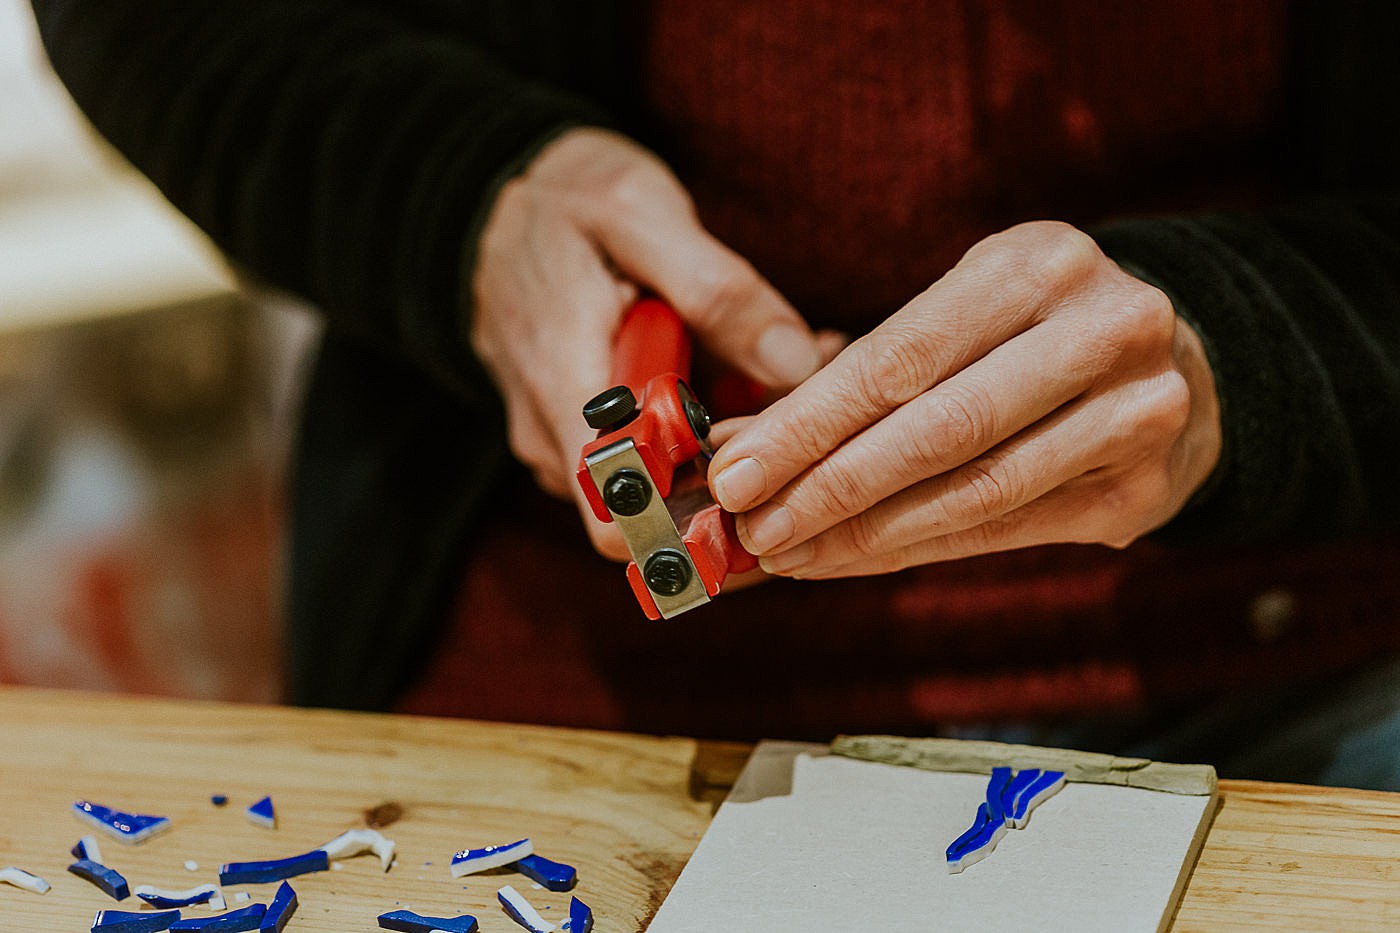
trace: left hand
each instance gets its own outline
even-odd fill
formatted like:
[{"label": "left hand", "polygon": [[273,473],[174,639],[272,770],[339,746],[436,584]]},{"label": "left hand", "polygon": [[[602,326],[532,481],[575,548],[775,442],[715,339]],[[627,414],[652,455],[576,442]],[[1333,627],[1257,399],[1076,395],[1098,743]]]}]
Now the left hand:
[{"label": "left hand", "polygon": [[713,492],[724,508],[736,512],[740,539],[769,572],[804,578],[870,574],[982,553],[1056,542],[1097,542],[1120,548],[1170,520],[1206,480],[1220,457],[1221,433],[1214,381],[1199,338],[1159,290],[1127,274],[1081,232],[1062,223],[1040,222],[1021,225],[977,243],[949,273],[787,396],[745,424],[719,449],[709,469]]}]

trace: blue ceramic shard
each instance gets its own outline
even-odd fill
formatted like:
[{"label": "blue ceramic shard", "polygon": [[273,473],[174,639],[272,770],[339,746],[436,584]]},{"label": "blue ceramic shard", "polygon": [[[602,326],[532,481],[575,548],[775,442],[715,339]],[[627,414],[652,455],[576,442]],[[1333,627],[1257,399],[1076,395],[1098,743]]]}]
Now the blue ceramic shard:
[{"label": "blue ceramic shard", "polygon": [[222,900],[218,887],[209,883],[183,891],[176,892],[161,890],[148,885],[138,885],[133,893],[146,903],[158,909],[171,909],[188,907],[198,904],[212,903],[217,896],[222,904]]},{"label": "blue ceramic shard", "polygon": [[298,901],[295,892],[287,882],[283,881],[279,887],[273,900],[264,914],[259,927],[259,933],[282,933],[283,929],[295,912],[298,906]]},{"label": "blue ceramic shard", "polygon": [[984,801],[979,807],[972,827],[950,844],[946,852],[947,865],[950,873],[958,873],[968,866],[982,859],[992,851],[1006,830],[1005,820],[993,820],[990,808]]},{"label": "blue ceramic shard", "polygon": [[516,862],[534,852],[530,840],[526,838],[513,843],[459,851],[453,856],[450,869],[453,877],[459,877]]},{"label": "blue ceramic shard", "polygon": [[1009,814],[1012,825],[1016,828],[1024,828],[1030,817],[1031,812],[1042,802],[1055,794],[1065,785],[1065,773],[1058,771],[1044,771],[1017,793]]},{"label": "blue ceramic shard", "polygon": [[571,933],[591,933],[593,926],[593,913],[590,907],[576,897],[572,897],[570,902],[568,928]]},{"label": "blue ceramic shard", "polygon": [[507,915],[518,924],[533,933],[552,933],[557,927],[543,919],[528,901],[509,884],[498,890],[497,897]]},{"label": "blue ceramic shard", "polygon": [[69,850],[76,859],[84,859],[99,863],[104,862],[95,836],[89,835],[83,837]]},{"label": "blue ceramic shard", "polygon": [[1042,774],[1040,769],[1024,769],[1015,773],[1013,777],[1003,790],[1001,798],[1004,819],[1008,827],[1019,828],[1015,826],[1014,819],[1015,799]]},{"label": "blue ceramic shard", "polygon": [[174,910],[156,913],[148,912],[134,912],[115,910],[101,910],[95,915],[90,933],[156,933],[167,930],[180,919],[180,910]]},{"label": "blue ceramic shard", "polygon": [[257,825],[270,829],[276,829],[276,815],[272,800],[269,795],[264,797],[246,809],[245,814],[249,821]]},{"label": "blue ceramic shard", "polygon": [[985,798],[989,813],[989,819],[996,822],[1004,822],[1003,794],[1007,786],[1011,783],[1013,771],[1010,767],[999,766],[992,769],[986,792]]},{"label": "blue ceramic shard", "polygon": [[90,882],[119,902],[130,895],[128,883],[122,875],[113,869],[89,860],[82,859],[68,866],[68,871]]},{"label": "blue ceramic shard", "polygon": [[228,796],[223,794],[213,794],[210,799],[213,806],[220,808],[226,806],[229,800]]},{"label": "blue ceramic shard", "polygon": [[573,866],[548,860],[535,853],[517,861],[514,867],[520,872],[549,890],[560,892],[571,890],[577,884],[577,871]]},{"label": "blue ceramic shard", "polygon": [[171,822],[167,817],[126,813],[86,801],[76,801],[72,808],[73,813],[81,820],[111,835],[118,840],[128,844],[135,844],[169,828]]},{"label": "blue ceramic shard", "polygon": [[266,905],[259,903],[217,916],[205,918],[189,918],[178,920],[169,928],[172,933],[181,933],[181,931],[217,931],[217,933],[247,933],[247,931],[257,931],[266,911]]},{"label": "blue ceramic shard", "polygon": [[439,918],[422,916],[407,910],[398,910],[378,916],[378,923],[381,928],[406,933],[433,933],[438,930],[447,933],[476,933],[478,926],[476,918],[466,914],[455,918]]},{"label": "blue ceramic shard", "polygon": [[282,859],[239,863],[228,863],[221,866],[219,877],[221,885],[259,884],[282,881],[299,875],[329,870],[329,858],[325,850],[316,850]]}]

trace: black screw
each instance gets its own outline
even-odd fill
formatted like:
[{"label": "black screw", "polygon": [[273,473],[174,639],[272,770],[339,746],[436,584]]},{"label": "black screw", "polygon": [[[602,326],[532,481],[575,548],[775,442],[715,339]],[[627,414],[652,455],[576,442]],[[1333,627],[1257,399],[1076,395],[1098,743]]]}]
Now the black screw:
[{"label": "black screw", "polygon": [[636,416],[636,398],[629,387],[622,385],[612,387],[600,393],[588,401],[583,408],[583,415],[589,427],[601,431],[610,430],[624,425]]},{"label": "black screw", "polygon": [[652,495],[652,485],[643,473],[633,469],[623,468],[614,472],[604,483],[603,496],[605,505],[616,515],[632,516],[642,513],[649,503]]},{"label": "black screw", "polygon": [[698,401],[692,398],[687,398],[684,402],[684,409],[689,423],[698,439],[702,441],[706,440],[710,433],[711,421],[707,411]]},{"label": "black screw", "polygon": [[688,559],[675,549],[661,549],[648,558],[643,573],[646,584],[655,593],[662,596],[675,596],[685,590],[691,580],[691,568]]}]

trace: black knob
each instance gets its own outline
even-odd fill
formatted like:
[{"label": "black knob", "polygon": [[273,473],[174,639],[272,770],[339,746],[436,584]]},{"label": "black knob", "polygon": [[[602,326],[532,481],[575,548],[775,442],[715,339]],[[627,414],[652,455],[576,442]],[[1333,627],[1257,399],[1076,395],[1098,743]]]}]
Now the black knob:
[{"label": "black knob", "polygon": [[691,580],[691,568],[688,559],[675,549],[661,549],[649,557],[643,570],[645,582],[651,591],[662,596],[675,596],[685,590]]},{"label": "black knob", "polygon": [[629,387],[620,385],[605,390],[588,401],[583,408],[583,415],[588,425],[595,430],[604,431],[620,427],[636,416],[636,399]]},{"label": "black knob", "polygon": [[647,477],[639,471],[623,467],[615,472],[604,482],[603,493],[604,504],[616,515],[633,516],[642,512],[648,506],[652,493],[652,486]]},{"label": "black knob", "polygon": [[709,437],[711,426],[711,419],[705,407],[698,401],[685,383],[681,382],[677,387],[680,400],[689,424],[698,439],[703,442]]}]

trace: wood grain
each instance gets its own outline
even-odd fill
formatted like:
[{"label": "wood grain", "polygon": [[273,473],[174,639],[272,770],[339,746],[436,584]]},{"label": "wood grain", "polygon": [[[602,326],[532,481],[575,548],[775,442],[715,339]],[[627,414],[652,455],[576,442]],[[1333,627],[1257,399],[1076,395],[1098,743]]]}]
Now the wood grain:
[{"label": "wood grain", "polygon": [[[66,871],[69,847],[87,830],[67,812],[75,798],[172,816],[174,829],[135,849],[106,841],[103,855],[134,883],[183,888],[214,879],[222,861],[278,857],[305,851],[362,822],[363,811],[390,800],[401,804],[406,815],[385,832],[399,844],[399,861],[387,876],[370,856],[348,860],[341,869],[295,880],[303,904],[288,933],[373,931],[378,913],[405,906],[427,913],[475,913],[484,933],[518,930],[498,909],[493,894],[500,884],[514,883],[550,915],[560,911],[568,896],[533,890],[514,873],[451,880],[446,864],[456,849],[530,835],[542,853],[579,866],[579,894],[596,909],[600,933],[640,930],[664,897],[707,826],[716,796],[731,782],[747,752],[746,746],[522,726],[115,697],[0,687],[0,866],[13,864],[46,877],[55,887],[44,897],[0,884],[0,930],[11,933],[87,930],[95,910],[118,905]],[[1400,794],[1221,780],[1222,803],[1176,918],[1173,930],[1400,930]],[[241,810],[266,792],[274,796],[281,826],[274,832],[247,824]],[[214,792],[231,796],[227,809],[211,807]],[[271,898],[271,885],[248,887],[259,899]],[[200,863],[196,874],[182,868],[188,858]]]},{"label": "wood grain", "polygon": [[[530,836],[541,853],[579,868],[578,895],[593,906],[600,931],[638,930],[659,905],[707,825],[712,808],[687,794],[694,741],[467,722],[95,696],[9,688],[0,690],[0,866],[14,864],[48,879],[54,890],[42,896],[0,884],[0,930],[28,933],[87,930],[98,908],[138,909],[135,897],[119,904],[66,871],[70,847],[88,830],[68,812],[76,798],[172,818],[173,830],[136,847],[102,840],[103,857],[132,882],[179,889],[215,880],[221,862],[281,857],[306,851],[363,822],[363,811],[390,800],[402,805],[405,815],[384,833],[398,842],[398,863],[386,876],[371,855],[345,861],[340,869],[293,880],[302,905],[288,930],[300,933],[373,930],[381,912],[406,907],[429,915],[475,914],[484,933],[517,929],[499,909],[494,892],[511,882],[548,916],[565,914],[570,895],[537,890],[514,872],[452,879],[447,866],[453,851]],[[241,811],[264,794],[273,795],[280,826],[273,832],[248,823]],[[269,901],[276,885],[246,886],[259,901]],[[231,797],[223,810],[209,803],[215,792]],[[186,859],[200,864],[194,874],[183,869]]]},{"label": "wood grain", "polygon": [[1400,794],[1305,786],[1221,780],[1221,805],[1177,914],[1174,931],[1264,930],[1271,931],[1400,931]]}]

